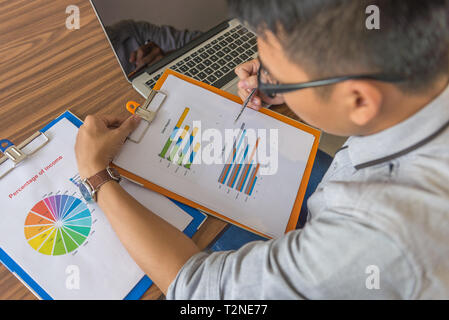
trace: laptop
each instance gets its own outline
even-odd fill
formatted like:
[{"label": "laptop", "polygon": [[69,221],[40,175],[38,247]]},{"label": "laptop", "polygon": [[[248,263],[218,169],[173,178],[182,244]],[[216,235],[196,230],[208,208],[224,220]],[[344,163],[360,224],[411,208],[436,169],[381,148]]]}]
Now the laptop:
[{"label": "laptop", "polygon": [[[98,18],[126,78],[141,95],[146,98],[158,79],[167,68],[171,69],[203,82],[230,92],[236,94],[238,79],[234,71],[236,66],[253,59],[257,56],[257,48],[256,35],[236,19],[221,21],[218,25],[212,26],[204,32],[198,32],[192,36],[190,40],[183,43],[172,50],[159,61],[145,66],[142,70],[134,74],[130,73],[129,59],[124,52],[124,48],[119,48],[118,44],[114,44],[111,33],[111,26],[105,24],[107,19],[111,14],[111,10],[115,10],[109,2],[107,6],[104,0],[91,0],[91,4]],[[198,15],[207,15],[211,4],[210,0],[199,0],[204,1],[204,5]],[[176,19],[180,21],[189,21],[189,17],[182,17],[186,10],[182,8],[176,11]],[[123,19],[126,25],[132,24],[130,29],[135,30],[134,20],[130,22],[130,18],[125,16]],[[151,6],[151,0],[147,0],[149,9],[154,15],[154,8],[161,6],[160,1],[157,6]],[[137,0],[126,0],[128,7],[133,7],[133,1],[142,2]],[[164,21],[164,16],[157,15],[157,20]],[[180,32],[186,32],[190,26],[185,26]],[[114,14],[122,19],[120,11]],[[163,22],[158,25],[166,25]],[[151,38],[145,41],[153,41]]]}]

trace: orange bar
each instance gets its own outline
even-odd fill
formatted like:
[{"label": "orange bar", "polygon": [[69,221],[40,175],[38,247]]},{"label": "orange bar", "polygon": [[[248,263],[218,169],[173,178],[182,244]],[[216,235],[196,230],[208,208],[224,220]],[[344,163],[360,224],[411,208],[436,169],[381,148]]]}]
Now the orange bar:
[{"label": "orange bar", "polygon": [[241,165],[242,164],[238,164],[236,168],[235,167],[233,176],[230,179],[228,185],[229,186],[231,187],[232,186],[238,172],[239,172],[239,169]]},{"label": "orange bar", "polygon": [[[225,177],[227,177],[228,171],[231,166],[232,166],[232,162],[229,164],[227,164],[227,168],[224,175],[223,176],[221,183],[224,184]],[[234,158],[236,152],[236,148],[234,146],[233,150],[233,154],[231,159],[235,159]]]},{"label": "orange bar", "polygon": [[[251,180],[248,185],[249,186],[251,186],[253,183],[257,174],[258,170],[260,166],[260,164],[257,165],[252,178],[251,179]],[[250,191],[249,189],[247,194],[249,195],[249,191]]]}]

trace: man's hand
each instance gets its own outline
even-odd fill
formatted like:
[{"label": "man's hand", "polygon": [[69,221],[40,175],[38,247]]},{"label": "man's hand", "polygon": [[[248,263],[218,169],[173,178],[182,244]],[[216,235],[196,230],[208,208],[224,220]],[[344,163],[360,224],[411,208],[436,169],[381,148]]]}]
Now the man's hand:
[{"label": "man's hand", "polygon": [[129,62],[134,64],[136,66],[136,70],[141,68],[145,66],[156,62],[162,59],[166,55],[159,46],[153,42],[149,42],[130,54]]},{"label": "man's hand", "polygon": [[127,120],[112,116],[94,116],[90,115],[86,117],[84,124],[80,128],[76,139],[75,150],[79,173],[82,178],[88,178],[94,175],[108,166],[118,152],[128,136],[137,126],[140,121],[140,117],[136,116],[131,116]]},{"label": "man's hand", "polygon": [[[257,73],[260,67],[260,63],[258,59],[254,59],[240,65],[236,67],[235,72],[240,80],[238,84],[238,93],[240,97],[243,101],[248,97],[252,90],[258,86],[257,79]],[[276,96],[275,98],[271,98],[257,91],[256,93],[248,104],[248,107],[258,110],[265,104],[272,105],[276,105],[284,103],[284,99],[280,96]]]}]

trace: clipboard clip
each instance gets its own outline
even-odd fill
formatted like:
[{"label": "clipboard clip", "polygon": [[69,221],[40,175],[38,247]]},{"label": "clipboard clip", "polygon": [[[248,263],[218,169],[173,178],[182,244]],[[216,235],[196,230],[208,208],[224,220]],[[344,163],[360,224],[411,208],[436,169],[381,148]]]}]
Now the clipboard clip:
[{"label": "clipboard clip", "polygon": [[[141,122],[140,126],[134,131],[131,134],[128,138],[131,141],[135,143],[140,143],[145,134],[148,129],[150,124],[152,123],[161,107],[167,96],[167,94],[161,91],[157,90],[151,90],[150,94],[142,106],[138,103],[134,101],[129,101],[126,105],[126,109],[131,113],[137,115],[142,118],[146,122]],[[144,123],[144,125],[141,124]]]},{"label": "clipboard clip", "polygon": [[137,115],[150,124],[153,121],[157,114],[164,101],[167,96],[166,94],[158,90],[151,90],[150,94],[142,106],[138,103],[134,101],[129,101],[126,105],[126,109],[131,113]]},{"label": "clipboard clip", "polygon": [[[46,145],[50,140],[46,134],[42,132],[38,131],[27,139],[17,146],[10,141],[5,139],[0,141],[0,151],[3,152],[4,156],[0,157],[0,179],[5,176],[22,162],[30,156],[35,153]],[[7,160],[12,161],[12,166],[3,171],[1,167]],[[43,142],[37,145],[32,148],[29,147],[32,142],[39,138],[43,138]]]}]

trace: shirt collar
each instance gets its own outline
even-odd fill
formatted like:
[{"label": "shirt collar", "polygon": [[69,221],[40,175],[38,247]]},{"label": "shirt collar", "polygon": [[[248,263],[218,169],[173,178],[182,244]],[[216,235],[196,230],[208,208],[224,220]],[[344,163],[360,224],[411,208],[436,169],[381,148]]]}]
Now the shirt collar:
[{"label": "shirt collar", "polygon": [[412,151],[418,148],[449,127],[449,85],[441,94],[428,105],[412,116],[404,121],[394,126],[376,134],[362,137],[354,136],[349,138],[344,148],[348,147],[349,156],[354,166],[359,169],[388,161]]}]

